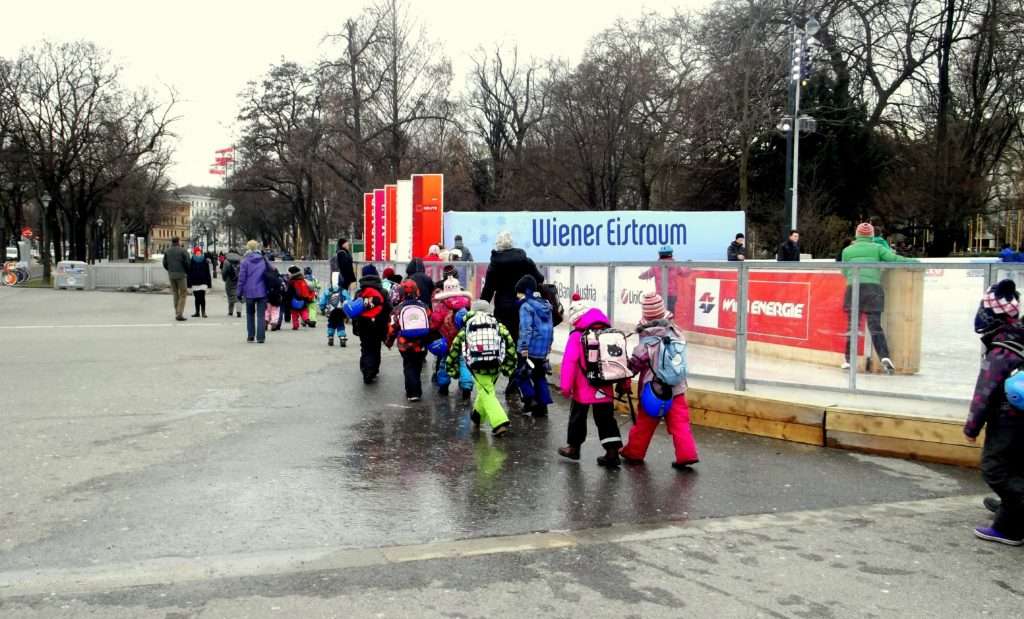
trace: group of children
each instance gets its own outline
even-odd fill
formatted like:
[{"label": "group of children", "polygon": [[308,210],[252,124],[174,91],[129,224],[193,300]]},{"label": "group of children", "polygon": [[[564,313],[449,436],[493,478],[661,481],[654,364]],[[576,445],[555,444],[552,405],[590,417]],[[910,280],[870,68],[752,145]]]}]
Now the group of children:
[{"label": "group of children", "polygon": [[[366,266],[350,300],[347,291],[329,289],[320,300],[329,325],[328,344],[333,345],[333,333],[340,333],[344,342],[344,319],[351,319],[353,332],[360,340],[360,367],[365,385],[373,383],[380,373],[382,346],[396,347],[402,357],[406,399],[414,403],[423,397],[422,375],[430,355],[436,357],[432,379],[440,396],[445,397],[456,380],[464,402],[476,391],[470,416],[477,429],[485,422],[497,438],[509,433],[509,416],[498,397],[497,384],[504,375],[521,393],[523,414],[546,418],[552,400],[547,380],[555,327],[562,313],[540,291],[537,281],[528,274],[516,284],[520,324],[518,340],[493,315],[488,301],[473,301],[453,270],[446,271],[442,282],[433,283],[413,269],[405,280],[386,268],[383,279],[373,265]],[[571,331],[561,364],[561,393],[571,401],[567,443],[557,453],[571,460],[578,460],[587,434],[587,417],[591,409],[604,453],[597,460],[599,465],[609,467],[642,462],[661,419],[665,419],[675,448],[674,468],[686,469],[699,461],[689,422],[685,374],[685,343],[661,296],[652,292],[643,297],[643,318],[637,328],[638,343],[629,351],[625,334],[614,329],[606,314],[574,297],[568,312]],[[638,379],[639,411],[624,447],[613,409],[618,395],[630,393],[633,376]]]},{"label": "group of children", "polygon": [[294,330],[298,330],[302,327],[313,328],[317,325],[317,296],[320,291],[320,283],[314,276],[311,268],[300,269],[297,265],[291,265],[285,274],[276,274],[277,281],[275,285],[268,286],[265,319],[270,331],[279,331],[284,324],[290,321]]}]

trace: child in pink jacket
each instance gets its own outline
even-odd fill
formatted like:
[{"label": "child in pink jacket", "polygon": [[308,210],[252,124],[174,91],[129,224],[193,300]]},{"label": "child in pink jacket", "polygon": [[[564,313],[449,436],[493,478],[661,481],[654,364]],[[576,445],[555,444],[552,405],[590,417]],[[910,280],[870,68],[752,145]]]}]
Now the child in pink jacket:
[{"label": "child in pink jacket", "polygon": [[600,466],[615,467],[620,465],[619,450],[622,444],[619,428],[614,415],[614,386],[594,387],[585,377],[582,367],[582,332],[590,328],[606,328],[610,326],[609,318],[599,309],[590,307],[580,301],[578,295],[574,295],[569,311],[569,319],[573,330],[569,337],[562,360],[560,387],[562,395],[571,401],[570,416],[567,434],[567,446],[558,449],[559,455],[572,460],[580,460],[580,447],[586,441],[588,411],[592,406],[594,419],[605,455],[598,457],[597,462]]},{"label": "child in pink jacket", "polygon": [[[663,337],[670,334],[682,339],[665,306],[662,297],[655,293],[647,293],[641,299],[643,319],[637,328],[641,340],[632,353],[629,363],[630,369],[638,375],[638,394],[643,392],[646,384],[654,378],[651,357],[651,348],[643,343],[645,337]],[[672,388],[672,404],[665,416],[667,430],[672,438],[675,451],[675,459],[672,464],[675,469],[684,470],[699,461],[697,449],[691,430],[689,410],[685,394],[686,380]],[[635,423],[629,432],[628,443],[621,451],[621,456],[628,463],[638,463],[643,461],[654,433],[661,420],[646,413],[641,404]]]}]

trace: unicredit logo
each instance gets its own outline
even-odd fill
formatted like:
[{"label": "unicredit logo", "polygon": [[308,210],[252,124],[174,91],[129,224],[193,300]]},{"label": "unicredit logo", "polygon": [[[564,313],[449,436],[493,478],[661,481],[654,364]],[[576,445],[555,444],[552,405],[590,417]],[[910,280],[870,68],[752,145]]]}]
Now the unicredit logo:
[{"label": "unicredit logo", "polygon": [[700,297],[698,307],[702,313],[709,314],[715,309],[715,297],[710,292],[706,292]]}]

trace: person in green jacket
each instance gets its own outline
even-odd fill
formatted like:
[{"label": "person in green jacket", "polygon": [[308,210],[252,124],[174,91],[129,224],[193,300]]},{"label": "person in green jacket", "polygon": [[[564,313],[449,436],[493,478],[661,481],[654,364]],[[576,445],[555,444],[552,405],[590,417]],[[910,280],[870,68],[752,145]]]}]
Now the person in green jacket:
[{"label": "person in green jacket", "polygon": [[[881,321],[885,303],[884,289],[881,285],[881,270],[876,268],[859,269],[859,312],[866,315],[868,327],[874,348],[880,359],[884,370],[892,374],[894,367]],[[853,263],[907,262],[916,261],[898,255],[887,246],[876,242],[874,226],[866,221],[857,226],[854,242],[842,251],[842,261]],[[843,270],[848,282],[844,298],[844,310],[849,314],[851,307],[853,270]],[[847,340],[843,369],[850,368],[850,344]]]}]

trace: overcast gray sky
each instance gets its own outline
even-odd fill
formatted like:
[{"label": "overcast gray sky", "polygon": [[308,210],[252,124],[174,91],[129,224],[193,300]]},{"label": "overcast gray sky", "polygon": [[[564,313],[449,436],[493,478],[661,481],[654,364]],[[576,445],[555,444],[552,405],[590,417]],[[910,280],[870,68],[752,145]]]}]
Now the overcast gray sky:
[{"label": "overcast gray sky", "polygon": [[[307,63],[330,52],[322,37],[369,4],[367,0],[220,0],[179,0],[161,3],[118,0],[35,0],[6,6],[4,19],[0,21],[0,55],[13,58],[19,49],[45,38],[53,40],[88,39],[110,50],[125,69],[129,83],[157,88],[173,86],[182,100],[177,113],[182,117],[175,130],[179,136],[171,177],[176,184],[218,184],[220,179],[207,173],[215,149],[230,145],[235,132],[234,119],[238,106],[237,95],[247,81],[259,76],[270,64],[285,58]],[[648,10],[668,14],[676,10],[688,11],[710,4],[710,0],[500,0],[408,0],[412,11],[430,30],[455,63],[454,89],[463,89],[468,55],[481,45],[518,44],[522,54],[577,60],[589,38],[621,17],[633,18]]]}]

